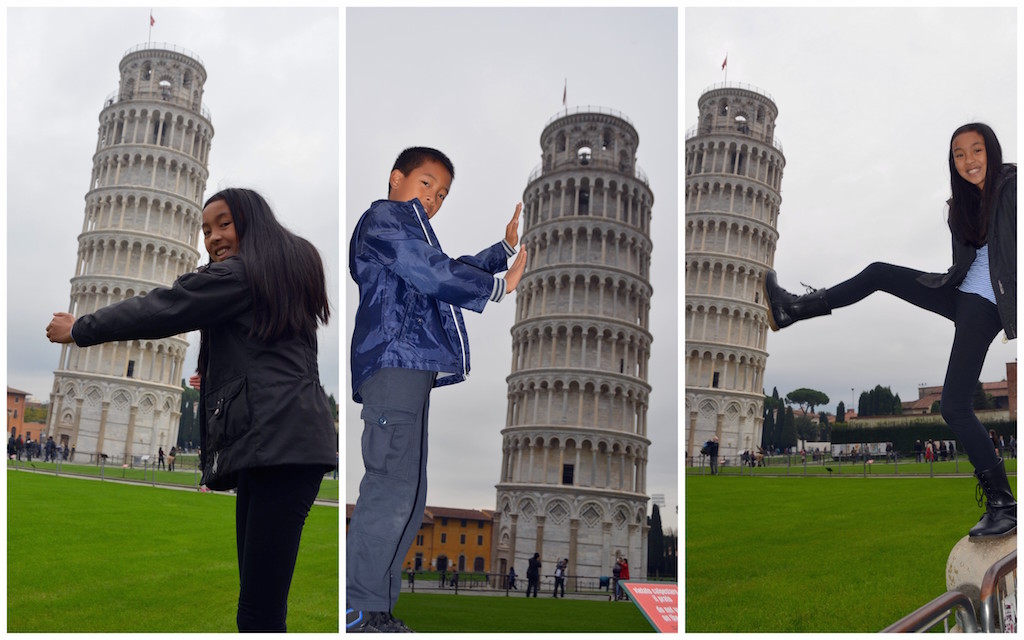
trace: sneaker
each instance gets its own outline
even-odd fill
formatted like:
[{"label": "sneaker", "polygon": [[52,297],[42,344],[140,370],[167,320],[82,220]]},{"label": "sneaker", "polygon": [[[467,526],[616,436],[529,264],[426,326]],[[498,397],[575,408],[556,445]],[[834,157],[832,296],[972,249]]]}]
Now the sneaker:
[{"label": "sneaker", "polygon": [[346,609],[346,632],[357,632],[408,633],[414,632],[400,620],[396,618],[388,612],[368,612],[352,609]]}]

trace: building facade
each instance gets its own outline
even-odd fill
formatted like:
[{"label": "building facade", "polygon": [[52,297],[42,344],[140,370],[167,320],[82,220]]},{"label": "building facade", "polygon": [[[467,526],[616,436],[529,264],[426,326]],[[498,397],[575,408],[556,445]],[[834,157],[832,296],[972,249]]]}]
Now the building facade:
[{"label": "building facade", "polygon": [[[485,573],[491,564],[492,542],[492,526],[493,512],[487,511],[427,506],[416,537],[406,555],[402,567],[418,571],[450,571]],[[346,531],[355,505],[347,504]]]},{"label": "building facade", "polygon": [[649,401],[648,364],[652,340],[649,330],[652,191],[643,172],[636,166],[637,131],[625,115],[605,109],[566,110],[549,120],[541,133],[542,164],[532,172],[523,196],[524,244],[528,252],[527,270],[517,289],[507,413],[495,517],[492,572],[506,575],[511,566],[524,576],[528,560],[537,551],[546,568],[567,557],[569,576],[610,576],[616,558],[628,557],[634,577],[646,573],[647,523],[646,467],[648,458],[647,411]]},{"label": "building facade", "polygon": [[[153,43],[132,48],[121,58],[119,88],[104,101],[99,117],[98,137],[71,287],[69,313],[78,316],[153,289],[171,285],[179,275],[196,269],[203,197],[208,175],[207,166],[213,132],[210,116],[202,103],[206,71],[198,56],[170,45]],[[104,455],[120,459],[156,454],[160,446],[167,450],[176,443],[180,413],[181,384],[188,341],[182,335],[163,339],[122,341],[85,348],[63,345],[50,397],[49,436],[76,449],[79,460]]]},{"label": "building facade", "polygon": [[773,99],[763,91],[746,85],[729,83],[710,87],[698,98],[699,123],[687,133],[685,144],[685,384],[686,456],[691,459],[712,436],[719,436],[720,456],[732,456],[761,446],[764,372],[768,355],[766,341],[769,328],[762,290],[766,271],[772,268],[778,238],[777,225],[781,201],[780,189],[785,162],[782,147],[774,133],[778,111]]}]

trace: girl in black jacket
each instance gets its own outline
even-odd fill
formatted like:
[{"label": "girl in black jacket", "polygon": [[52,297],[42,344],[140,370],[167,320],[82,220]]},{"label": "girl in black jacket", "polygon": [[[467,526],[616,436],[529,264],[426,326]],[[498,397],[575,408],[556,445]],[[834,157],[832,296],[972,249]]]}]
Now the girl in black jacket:
[{"label": "girl in black jacket", "polygon": [[215,490],[236,489],[236,537],[240,584],[237,624],[240,631],[286,631],[287,598],[303,525],[325,473],[337,464],[337,438],[327,398],[318,380],[316,329],[330,317],[322,260],[313,245],[283,228],[262,196],[248,189],[227,189],[212,196],[204,205],[202,231],[211,263],[179,278],[171,288],[157,288],[75,319],[68,313],[55,313],[46,334],[52,342],[76,343],[80,348],[111,341],[166,337],[199,329],[202,336],[198,370],[191,383],[199,385],[202,483]]},{"label": "girl in black jacket", "polygon": [[949,157],[952,196],[949,202],[949,218],[953,247],[953,264],[945,274],[929,274],[885,263],[873,263],[853,278],[838,285],[799,296],[787,292],[778,285],[774,271],[766,273],[765,288],[769,324],[774,331],[803,319],[829,314],[832,309],[852,305],[876,291],[884,291],[924,309],[941,315],[955,322],[955,335],[942,393],[941,414],[964,447],[987,499],[986,511],[969,533],[971,537],[999,536],[1016,530],[1016,504],[1002,463],[986,431],[974,413],[972,399],[989,345],[1001,329],[1008,340],[1016,338],[1016,164],[1002,164],[1001,146],[991,128],[978,122],[958,127],[951,139]]}]

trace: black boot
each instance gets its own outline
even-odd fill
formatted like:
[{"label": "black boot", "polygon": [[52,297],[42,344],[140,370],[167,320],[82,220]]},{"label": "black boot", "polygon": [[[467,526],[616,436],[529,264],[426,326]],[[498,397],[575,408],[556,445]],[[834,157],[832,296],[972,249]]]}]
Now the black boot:
[{"label": "black boot", "polygon": [[773,270],[769,270],[766,274],[764,286],[765,297],[768,308],[768,318],[771,329],[775,331],[788,326],[799,320],[830,314],[831,310],[825,296],[826,289],[819,289],[800,296],[792,294],[781,288],[777,283],[776,274]]},{"label": "black boot", "polygon": [[[970,530],[969,537],[976,538],[1004,535],[1015,531],[1016,527],[1016,504],[1006,474],[1003,460],[1000,458],[997,464],[988,470],[975,472],[980,488],[986,499],[986,511],[981,518],[978,524]],[[981,507],[981,496],[978,500]]]}]

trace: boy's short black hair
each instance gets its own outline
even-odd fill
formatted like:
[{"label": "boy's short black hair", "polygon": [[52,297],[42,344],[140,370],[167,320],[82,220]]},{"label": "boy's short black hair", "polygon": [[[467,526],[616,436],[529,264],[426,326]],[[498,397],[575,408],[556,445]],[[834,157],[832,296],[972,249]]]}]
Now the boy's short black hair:
[{"label": "boy's short black hair", "polygon": [[443,165],[448,171],[453,180],[455,176],[454,168],[450,159],[443,153],[439,150],[427,147],[410,147],[401,152],[396,160],[392,170],[398,169],[402,174],[407,176],[414,170],[429,160],[435,161]]}]

